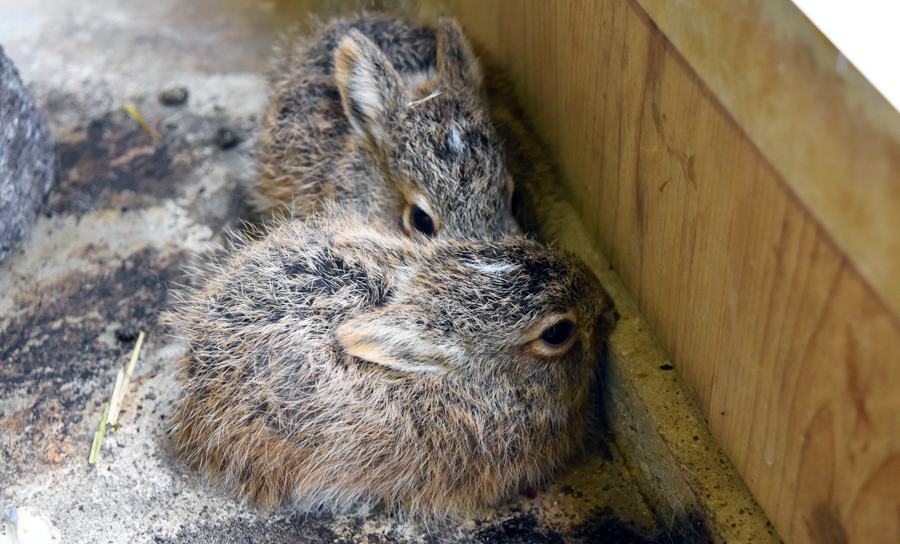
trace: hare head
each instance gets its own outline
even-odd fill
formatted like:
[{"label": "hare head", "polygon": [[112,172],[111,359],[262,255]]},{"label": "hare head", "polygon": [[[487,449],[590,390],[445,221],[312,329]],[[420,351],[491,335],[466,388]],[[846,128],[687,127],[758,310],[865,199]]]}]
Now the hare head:
[{"label": "hare head", "polygon": [[403,75],[394,67],[384,51],[358,30],[351,28],[335,50],[335,75],[345,113],[354,130],[379,156],[386,181],[394,190],[397,206],[393,211],[401,229],[409,235],[420,237],[432,236],[494,238],[520,232],[511,215],[513,180],[504,165],[500,141],[492,126],[483,96],[483,84],[480,64],[457,22],[447,17],[440,19],[436,35],[436,66],[433,70]]},{"label": "hare head", "polygon": [[558,399],[542,398],[543,406],[557,402],[578,405],[594,370],[595,353],[615,325],[613,305],[595,278],[580,262],[529,239],[508,238],[492,244],[440,243],[416,254],[417,263],[390,268],[391,292],[383,305],[350,317],[336,328],[336,340],[348,354],[391,369],[406,372],[424,372],[483,383],[499,376],[516,376],[535,386],[535,396],[557,394]]},{"label": "hare head", "polygon": [[249,243],[209,276],[203,289],[185,295],[176,312],[191,348],[184,360],[172,434],[179,448],[202,469],[238,489],[243,496],[269,506],[292,501],[300,510],[342,509],[356,503],[380,503],[403,515],[430,521],[465,514],[544,481],[579,446],[591,412],[589,391],[596,367],[598,350],[615,326],[615,308],[596,278],[579,261],[530,240],[512,237],[490,243],[436,239],[417,242],[397,233],[375,232],[357,221],[332,219],[284,224],[264,239]]}]

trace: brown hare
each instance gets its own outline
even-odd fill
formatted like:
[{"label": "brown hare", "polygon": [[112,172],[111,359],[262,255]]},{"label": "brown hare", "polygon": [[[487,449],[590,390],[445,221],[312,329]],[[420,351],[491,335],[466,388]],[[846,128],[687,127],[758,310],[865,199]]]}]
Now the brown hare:
[{"label": "brown hare", "polygon": [[511,214],[512,179],[505,167],[499,139],[491,123],[483,92],[484,83],[480,65],[456,20],[441,17],[436,30],[380,14],[368,13],[351,18],[334,20],[315,35],[291,48],[279,64],[274,96],[267,109],[260,144],[261,173],[248,192],[252,208],[261,215],[304,217],[322,211],[329,201],[356,210],[369,220],[418,238],[436,235],[455,238],[494,239],[520,231]]},{"label": "brown hare", "polygon": [[590,393],[599,350],[616,324],[615,306],[591,272],[577,260],[526,238],[511,237],[491,242],[441,239],[412,240],[394,230],[374,228],[360,219],[321,215],[311,220],[287,222],[260,240],[248,241],[205,276],[202,287],[183,293],[173,315],[191,346],[179,369],[181,386],[170,429],[177,446],[189,460],[248,499],[264,506],[291,504],[302,510],[340,511],[357,504],[380,504],[402,517],[438,522],[461,516],[545,481],[581,444],[591,411]]}]

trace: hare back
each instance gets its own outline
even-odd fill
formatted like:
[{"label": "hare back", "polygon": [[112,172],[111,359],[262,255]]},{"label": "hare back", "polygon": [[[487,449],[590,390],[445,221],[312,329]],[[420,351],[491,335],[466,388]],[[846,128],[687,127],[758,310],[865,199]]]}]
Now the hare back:
[{"label": "hare back", "polygon": [[[171,426],[175,442],[187,458],[249,499],[267,507],[291,501],[303,510],[340,510],[354,503],[381,503],[403,515],[430,520],[461,515],[515,493],[524,485],[538,485],[578,448],[585,424],[597,346],[611,331],[611,302],[582,266],[529,240],[511,239],[496,244],[443,241],[420,243],[333,219],[283,225],[261,241],[249,242],[208,276],[202,289],[185,293],[174,314],[191,347],[181,364],[180,392]],[[559,312],[578,322],[580,338],[555,360],[532,355],[537,333],[526,332]]]}]

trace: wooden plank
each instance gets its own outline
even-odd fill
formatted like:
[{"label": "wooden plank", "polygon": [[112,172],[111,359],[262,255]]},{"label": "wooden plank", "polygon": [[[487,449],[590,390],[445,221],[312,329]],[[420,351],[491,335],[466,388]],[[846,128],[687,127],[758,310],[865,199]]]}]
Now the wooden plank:
[{"label": "wooden plank", "polygon": [[[900,119],[883,108],[879,95],[852,78],[838,81],[823,63],[822,43],[801,44],[815,33],[804,26],[793,37],[774,15],[792,12],[774,0],[716,4],[721,21],[739,21],[726,30],[705,28],[698,2],[686,1],[684,14],[666,6],[665,24],[688,36],[702,36],[705,68],[715,65],[717,47],[723,47],[723,84],[715,89],[669,40],[642,6],[663,6],[651,1],[529,0],[492,3],[456,0],[450,3],[471,33],[483,40],[508,67],[530,114],[560,161],[565,183],[576,197],[574,204],[698,399],[715,436],[787,543],[900,542],[900,303],[900,162],[895,162]],[[753,44],[769,33],[780,50],[762,48],[781,76],[755,65],[742,75],[743,64],[726,54],[754,56]],[[747,85],[756,91],[730,92],[728,85]],[[783,116],[769,132],[764,125],[775,115]],[[728,10],[747,10],[748,15],[728,17]],[[794,15],[785,24],[798,24]]]},{"label": "wooden plank", "polygon": [[533,210],[540,220],[536,222],[536,233],[539,237],[579,256],[599,278],[615,302],[621,318],[613,334],[603,376],[605,416],[619,446],[637,475],[644,497],[663,526],[692,515],[702,521],[712,542],[719,544],[779,544],[781,540],[733,466],[712,436],[698,405],[680,375],[671,365],[671,360],[608,261],[597,251],[595,243],[569,202],[562,197],[556,184],[544,183],[527,189],[536,205]]},{"label": "wooden plank", "polygon": [[767,158],[807,208],[896,315],[900,315],[900,169],[900,112],[884,99],[800,11],[789,0],[745,0],[737,4],[727,2],[646,0],[633,0],[639,3]]}]

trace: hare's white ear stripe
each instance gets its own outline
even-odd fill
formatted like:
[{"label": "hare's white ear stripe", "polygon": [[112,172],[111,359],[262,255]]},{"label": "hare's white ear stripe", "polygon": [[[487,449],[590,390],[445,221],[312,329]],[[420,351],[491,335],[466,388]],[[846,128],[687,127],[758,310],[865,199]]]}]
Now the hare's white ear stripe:
[{"label": "hare's white ear stripe", "polygon": [[374,310],[354,317],[343,323],[336,329],[336,341],[350,355],[397,371],[419,373],[444,373],[448,362],[446,348],[435,341],[435,336],[414,317],[422,311],[412,306],[405,305]]},{"label": "hare's white ear stripe", "polygon": [[438,72],[441,77],[462,86],[468,86],[480,91],[482,87],[483,78],[480,63],[466,38],[462,28],[453,17],[440,17],[437,34],[437,62]]},{"label": "hare's white ear stripe", "polygon": [[357,30],[352,29],[339,45],[335,52],[335,76],[346,115],[356,131],[364,137],[372,137],[379,141],[383,140],[388,131],[387,119],[400,102],[405,84],[381,49]]}]

